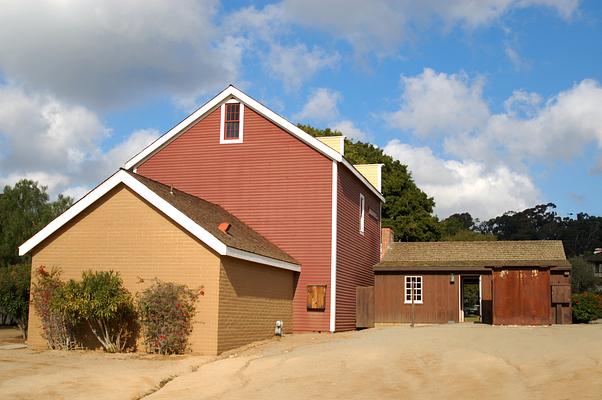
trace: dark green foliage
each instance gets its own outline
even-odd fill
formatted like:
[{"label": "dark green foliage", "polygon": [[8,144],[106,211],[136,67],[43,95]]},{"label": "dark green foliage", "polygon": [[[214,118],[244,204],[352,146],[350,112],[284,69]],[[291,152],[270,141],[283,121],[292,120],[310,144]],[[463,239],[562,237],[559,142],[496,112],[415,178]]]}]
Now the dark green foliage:
[{"label": "dark green foliage", "polygon": [[[434,200],[417,187],[408,171],[407,166],[387,155],[380,149],[371,144],[355,141],[345,140],[345,157],[351,164],[376,163],[384,164],[382,172],[382,193],[386,200],[382,210],[382,227],[389,227],[393,229],[396,240],[407,241],[430,241],[439,240],[441,233],[437,218],[433,214]],[[337,136],[343,133],[329,129],[322,130],[306,125],[297,125],[303,130],[315,137],[324,136]]]},{"label": "dark green foliage", "polygon": [[490,234],[486,234],[476,231],[476,226],[478,220],[475,221],[469,213],[462,213],[460,214],[454,214],[443,220],[440,223],[442,234],[441,240],[446,241],[492,241],[496,240],[496,237]]},{"label": "dark green foliage", "polygon": [[82,322],[87,324],[106,352],[120,352],[125,350],[132,332],[131,324],[136,318],[132,297],[130,293],[123,287],[122,280],[118,273],[111,271],[87,271],[82,273],[82,281],[69,280],[57,293],[53,298],[51,306],[53,310],[67,316],[68,322],[75,326]]},{"label": "dark green foliage", "polygon": [[602,287],[602,279],[595,277],[594,273],[593,264],[588,262],[581,256],[569,258],[572,267],[571,274],[571,284],[573,293],[577,293],[589,291],[595,291],[598,287]]},{"label": "dark green foliage", "polygon": [[479,304],[479,283],[474,284],[470,283],[471,284],[463,284],[463,303],[465,311],[469,310],[473,308]]},{"label": "dark green foliage", "polygon": [[29,257],[18,257],[18,246],[35,234],[54,218],[66,210],[72,203],[72,198],[61,196],[54,202],[50,202],[45,186],[39,186],[37,182],[24,179],[16,183],[14,187],[5,186],[3,194],[0,198],[0,267],[15,264],[26,264],[30,262]]},{"label": "dark green foliage", "polygon": [[598,318],[602,318],[602,296],[589,292],[573,294],[572,299],[572,309],[574,322],[581,323],[587,323]]},{"label": "dark green foliage", "polygon": [[484,222],[477,227],[480,232],[494,235],[500,240],[562,240],[568,257],[591,253],[594,248],[602,246],[602,217],[590,216],[584,213],[579,213],[574,217],[559,217],[555,211],[556,206],[552,203],[538,205],[519,212],[508,212],[501,216],[496,217]]},{"label": "dark green foliage", "polygon": [[28,265],[17,265],[4,268],[0,268],[0,313],[8,315],[16,322],[22,333],[24,339],[27,339],[28,312],[29,304],[30,268]]},{"label": "dark green foliage", "polygon": [[35,279],[32,285],[32,303],[41,320],[42,328],[42,335],[46,340],[50,349],[67,350],[75,348],[76,344],[73,325],[69,323],[64,312],[53,309],[52,304],[56,302],[55,298],[60,292],[64,286],[64,282],[60,278],[60,272],[54,268],[48,272],[44,266],[40,266],[36,271]]},{"label": "dark green foliage", "polygon": [[148,353],[169,354],[183,354],[187,349],[189,336],[192,331],[192,321],[195,311],[195,301],[197,297],[196,293],[183,285],[172,283],[156,281],[153,285],[141,293],[138,300],[138,310],[146,347]]}]

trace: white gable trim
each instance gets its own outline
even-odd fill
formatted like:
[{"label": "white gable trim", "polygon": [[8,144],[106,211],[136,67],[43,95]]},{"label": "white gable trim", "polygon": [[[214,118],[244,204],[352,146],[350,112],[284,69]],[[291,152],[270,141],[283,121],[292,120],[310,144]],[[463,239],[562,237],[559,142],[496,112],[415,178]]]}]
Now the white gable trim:
[{"label": "white gable trim", "polygon": [[125,171],[120,170],[96,188],[90,192],[65,212],[55,219],[39,232],[19,247],[19,255],[25,255],[35,247],[118,185],[122,183],[154,206],[187,231],[204,243],[218,254],[234,257],[272,266],[296,271],[300,271],[299,265],[233,248],[226,245],[206,230]]},{"label": "white gable trim", "polygon": [[139,153],[125,163],[124,168],[129,169],[136,168],[157,150],[169,142],[193,123],[218,107],[223,103],[234,97],[263,116],[327,157],[338,162],[341,162],[357,177],[384,203],[385,200],[381,193],[373,186],[339,153],[302,130],[284,118],[280,116],[233,86],[230,86],[206,103],[185,119]]},{"label": "white gable trim", "polygon": [[301,270],[299,265],[271,258],[231,247],[227,247],[224,255],[253,262],[293,271],[300,272]]}]

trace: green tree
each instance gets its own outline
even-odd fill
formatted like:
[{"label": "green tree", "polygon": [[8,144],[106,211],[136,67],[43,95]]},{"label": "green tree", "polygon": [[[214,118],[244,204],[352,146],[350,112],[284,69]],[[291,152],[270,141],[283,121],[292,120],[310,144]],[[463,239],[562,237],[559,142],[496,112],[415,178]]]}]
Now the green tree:
[{"label": "green tree", "polygon": [[442,235],[441,241],[491,241],[496,240],[496,237],[490,234],[486,234],[476,231],[478,220],[473,219],[470,213],[464,212],[466,213],[456,213],[441,221],[440,224]]},{"label": "green tree", "polygon": [[30,261],[28,257],[18,257],[18,246],[35,234],[53,219],[70,207],[73,202],[71,198],[60,195],[56,201],[50,203],[46,186],[41,186],[36,182],[24,179],[19,181],[12,187],[8,185],[4,187],[4,191],[0,198],[0,267],[15,264],[26,264]]},{"label": "green tree", "polygon": [[125,350],[131,334],[131,325],[135,318],[134,306],[132,296],[123,286],[122,280],[118,273],[111,271],[88,271],[82,273],[81,281],[69,280],[54,297],[52,307],[55,311],[64,314],[74,326],[81,322],[87,324],[106,352],[120,352]]},{"label": "green tree", "polygon": [[30,265],[15,265],[4,268],[0,268],[0,313],[8,315],[16,322],[22,333],[23,339],[27,338],[28,315],[29,305],[30,269]]},{"label": "green tree", "polygon": [[594,270],[593,265],[585,260],[583,256],[576,256],[569,259],[572,267],[571,274],[571,284],[573,293],[579,293],[589,291],[595,291],[600,286],[602,286],[602,279],[598,278],[594,275]]},{"label": "green tree", "polygon": [[552,203],[537,205],[519,212],[511,211],[482,223],[477,226],[478,231],[496,236],[500,240],[562,240],[567,256],[571,257],[589,253],[595,248],[602,246],[602,217],[592,216],[585,213],[579,213],[575,216],[560,218],[555,211],[556,206]]},{"label": "green tree", "polygon": [[[417,187],[405,165],[386,154],[380,149],[371,144],[345,139],[345,157],[351,164],[376,163],[384,164],[382,172],[382,193],[386,200],[382,210],[382,227],[389,227],[393,229],[396,240],[407,241],[435,241],[439,239],[441,234],[437,217],[433,215],[434,200]],[[302,129],[314,137],[327,136],[337,136],[345,133],[329,129],[319,129],[306,125],[297,125]]]}]

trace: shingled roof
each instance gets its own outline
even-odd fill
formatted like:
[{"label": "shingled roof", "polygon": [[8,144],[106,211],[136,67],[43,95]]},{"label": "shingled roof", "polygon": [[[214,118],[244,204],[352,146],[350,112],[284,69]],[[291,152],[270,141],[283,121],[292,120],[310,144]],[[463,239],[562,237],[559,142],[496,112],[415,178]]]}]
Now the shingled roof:
[{"label": "shingled roof", "polygon": [[[296,264],[300,264],[299,262],[255,231],[220,206],[200,198],[137,174],[124,170],[174,207],[210,233],[227,246],[264,256]],[[226,233],[219,229],[219,225],[225,222],[231,225]]]},{"label": "shingled roof", "polygon": [[87,194],[66,211],[19,247],[19,255],[26,254],[67,223],[119,185],[125,185],[165,215],[219,254],[285,269],[300,271],[300,263],[281,249],[221,207],[217,205],[179,190],[123,169],[121,169]]},{"label": "shingled roof", "polygon": [[489,267],[522,267],[537,266],[559,268],[567,268],[571,267],[566,258],[562,241],[479,241],[467,242],[455,241],[453,242],[394,242],[386,252],[381,262],[374,266],[374,271],[423,270],[443,271],[454,270],[484,270]]}]

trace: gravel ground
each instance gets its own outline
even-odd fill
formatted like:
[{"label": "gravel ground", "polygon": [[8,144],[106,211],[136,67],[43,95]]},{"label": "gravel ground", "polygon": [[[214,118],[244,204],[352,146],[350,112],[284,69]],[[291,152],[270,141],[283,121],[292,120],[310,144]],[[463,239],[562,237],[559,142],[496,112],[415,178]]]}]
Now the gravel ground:
[{"label": "gravel ground", "polygon": [[112,355],[90,352],[64,352],[21,350],[0,350],[0,393],[7,398],[20,399],[66,398],[129,399],[142,397],[146,399],[253,399],[284,398],[288,400],[309,398],[382,399],[571,399],[602,399],[602,325],[576,325],[544,327],[496,327],[474,324],[457,324],[409,327],[401,326],[337,334],[298,334],[257,344],[213,359],[191,356],[176,358],[155,358],[139,355]]}]

